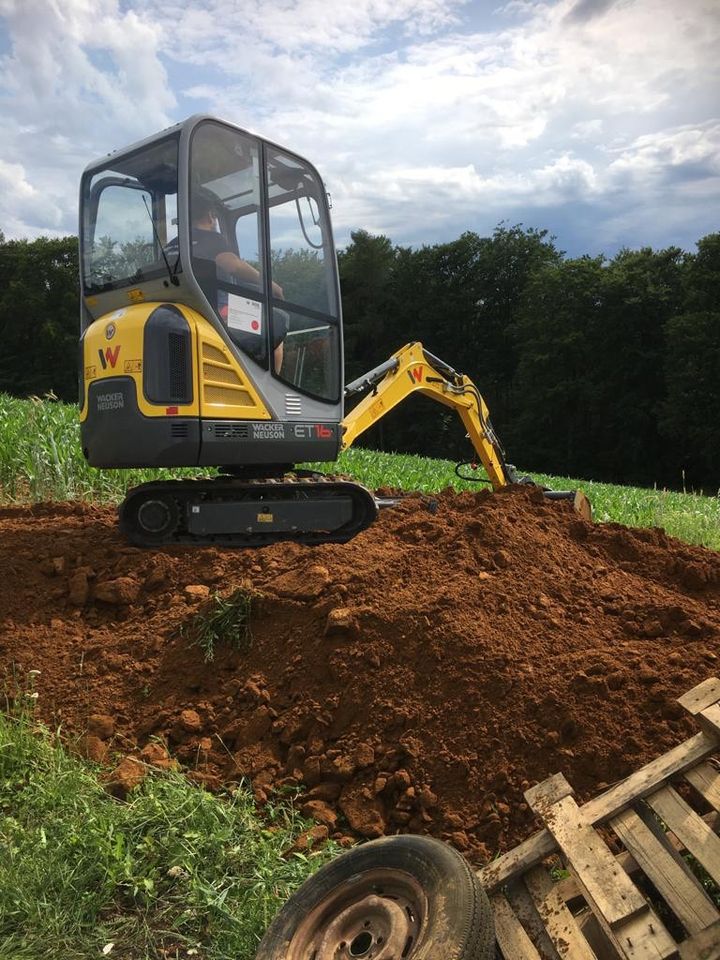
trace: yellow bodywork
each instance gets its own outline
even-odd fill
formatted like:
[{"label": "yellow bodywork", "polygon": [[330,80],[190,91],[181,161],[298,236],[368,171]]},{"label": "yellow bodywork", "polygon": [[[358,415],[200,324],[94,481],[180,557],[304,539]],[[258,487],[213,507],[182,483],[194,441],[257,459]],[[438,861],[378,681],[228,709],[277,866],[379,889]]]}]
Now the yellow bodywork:
[{"label": "yellow bodywork", "polygon": [[145,398],[143,388],[143,347],[145,322],[160,303],[139,303],[101,316],[88,327],[83,340],[83,364],[85,399],[80,417],[83,422],[88,416],[88,388],[93,381],[120,376],[132,377],[135,382],[139,410],[146,417],[172,416],[232,419],[267,420],[272,418],[244,368],[230,352],[214,328],[195,310],[180,304],[175,304],[190,326],[192,347],[193,399],[190,404],[168,407],[164,404],[151,403]]},{"label": "yellow bodywork", "polygon": [[488,408],[473,382],[466,376],[458,374],[451,379],[432,365],[422,345],[416,341],[403,347],[392,356],[398,363],[345,418],[342,423],[343,432],[342,449],[347,449],[357,437],[374,424],[412,393],[419,392],[457,411],[468,433],[473,446],[495,490],[507,486],[510,481],[498,451],[497,442],[490,427]]}]

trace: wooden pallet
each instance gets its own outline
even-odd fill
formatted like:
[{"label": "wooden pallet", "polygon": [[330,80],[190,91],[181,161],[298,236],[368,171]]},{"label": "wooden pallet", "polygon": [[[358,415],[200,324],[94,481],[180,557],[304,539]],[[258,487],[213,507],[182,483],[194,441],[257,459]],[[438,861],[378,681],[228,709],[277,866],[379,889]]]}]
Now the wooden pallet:
[{"label": "wooden pallet", "polygon": [[[681,697],[679,703],[699,722],[700,732],[580,807],[566,778],[560,773],[526,791],[525,798],[546,828],[478,872],[494,908],[497,940],[505,960],[720,960],[720,913],[700,878],[720,886],[720,771],[712,754],[720,754],[720,679],[710,678]],[[569,876],[556,883],[545,860],[558,857]],[[605,837],[614,836],[625,849],[615,856],[597,828],[602,826]],[[674,782],[685,786],[678,792]]]}]

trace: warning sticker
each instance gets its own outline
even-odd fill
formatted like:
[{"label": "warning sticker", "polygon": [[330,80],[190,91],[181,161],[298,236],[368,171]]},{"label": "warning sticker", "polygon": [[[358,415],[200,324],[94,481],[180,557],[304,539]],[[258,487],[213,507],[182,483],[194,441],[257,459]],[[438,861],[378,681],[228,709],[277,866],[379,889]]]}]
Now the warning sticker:
[{"label": "warning sticker", "polygon": [[228,294],[228,307],[227,322],[230,329],[257,335],[262,335],[262,304],[257,301],[233,294]]}]

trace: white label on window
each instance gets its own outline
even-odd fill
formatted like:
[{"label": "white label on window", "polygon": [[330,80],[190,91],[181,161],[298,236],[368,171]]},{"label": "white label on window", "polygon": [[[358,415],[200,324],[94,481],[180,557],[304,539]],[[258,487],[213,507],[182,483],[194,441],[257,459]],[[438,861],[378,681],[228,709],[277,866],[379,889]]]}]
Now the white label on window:
[{"label": "white label on window", "polygon": [[262,335],[262,306],[260,302],[233,294],[228,294],[228,309],[227,322],[230,329],[257,335]]}]

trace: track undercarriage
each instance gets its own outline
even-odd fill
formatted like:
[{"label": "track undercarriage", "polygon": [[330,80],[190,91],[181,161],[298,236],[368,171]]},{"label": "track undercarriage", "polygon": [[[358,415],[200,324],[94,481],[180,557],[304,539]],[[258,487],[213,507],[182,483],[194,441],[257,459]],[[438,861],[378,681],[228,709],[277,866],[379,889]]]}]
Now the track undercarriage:
[{"label": "track undercarriage", "polygon": [[373,523],[378,513],[378,506],[372,493],[362,485],[317,474],[297,474],[250,479],[222,475],[212,479],[153,481],[131,489],[119,509],[120,530],[132,544],[144,547],[171,545],[210,545],[230,547],[259,547],[283,541],[311,545],[329,542],[346,542]]}]

